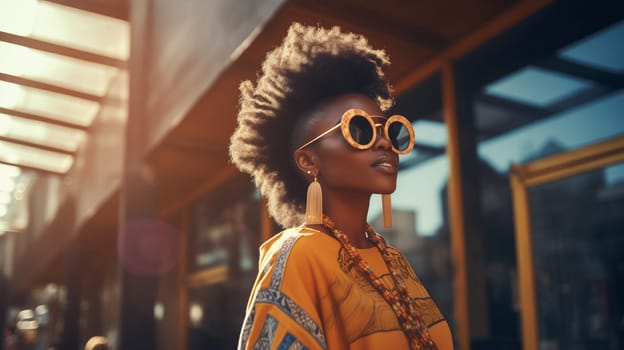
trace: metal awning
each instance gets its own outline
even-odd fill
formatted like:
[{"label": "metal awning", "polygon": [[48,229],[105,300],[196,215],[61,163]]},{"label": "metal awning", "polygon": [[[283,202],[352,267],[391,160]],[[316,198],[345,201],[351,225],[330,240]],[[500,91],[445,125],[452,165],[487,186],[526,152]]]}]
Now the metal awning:
[{"label": "metal awning", "polygon": [[112,79],[120,69],[126,69],[129,52],[129,24],[127,20],[127,4],[125,0],[105,1],[92,0],[75,1],[0,0],[0,236],[8,231],[21,231],[27,223],[27,210],[24,203],[35,180],[40,176],[62,176],[68,173],[72,167],[77,153],[89,138],[89,128],[97,116]]}]

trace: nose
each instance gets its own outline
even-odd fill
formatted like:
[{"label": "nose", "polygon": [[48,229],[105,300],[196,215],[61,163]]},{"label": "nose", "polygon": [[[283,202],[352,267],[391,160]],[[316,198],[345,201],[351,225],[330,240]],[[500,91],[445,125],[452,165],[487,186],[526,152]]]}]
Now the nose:
[{"label": "nose", "polygon": [[373,146],[374,149],[388,150],[392,150],[391,141],[385,137],[384,128],[383,124],[376,124],[377,138]]}]

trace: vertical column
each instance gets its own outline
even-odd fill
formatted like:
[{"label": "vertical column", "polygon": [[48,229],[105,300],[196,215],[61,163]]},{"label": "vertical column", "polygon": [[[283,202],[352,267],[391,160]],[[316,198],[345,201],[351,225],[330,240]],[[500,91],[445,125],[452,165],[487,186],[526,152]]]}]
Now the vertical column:
[{"label": "vertical column", "polygon": [[103,269],[97,270],[96,272],[89,266],[90,272],[88,275],[83,275],[83,284],[85,292],[85,297],[87,301],[89,311],[86,316],[85,325],[85,333],[82,335],[87,339],[93,336],[102,334],[102,305],[101,294],[104,284],[102,278],[104,276]]},{"label": "vertical column", "polygon": [[[6,316],[8,311],[9,299],[11,291],[9,280],[5,268],[5,264],[7,264],[8,259],[6,259],[7,254],[6,253],[11,246],[7,237],[7,235],[3,236],[5,237],[0,237],[0,251],[2,254],[0,260],[0,329],[4,330],[7,324]],[[0,335],[0,344],[4,344],[4,335],[5,337],[4,331]]]},{"label": "vertical column", "polygon": [[81,269],[80,252],[77,239],[72,239],[69,243],[67,249],[67,253],[65,257],[66,283],[66,303],[63,314],[63,328],[60,340],[61,344],[60,348],[65,349],[80,349],[80,338],[79,323],[80,319],[81,283]]},{"label": "vertical column", "polygon": [[458,135],[461,176],[462,205],[463,211],[468,286],[470,330],[471,340],[489,338],[489,316],[487,298],[487,287],[485,275],[485,238],[482,222],[480,169],[482,168],[477,149],[477,134],[474,110],[474,103],[475,89],[464,72],[456,68],[454,72]]},{"label": "vertical column", "polygon": [[531,238],[531,231],[529,203],[526,184],[524,182],[524,173],[523,168],[519,166],[514,166],[511,172],[510,181],[513,193],[513,198],[514,218],[516,238],[516,249],[518,272],[519,297],[521,308],[521,320],[522,348],[526,350],[534,349],[538,349],[538,322],[536,306],[535,283],[533,257]]},{"label": "vertical column", "polygon": [[122,189],[120,197],[120,223],[118,233],[118,253],[120,286],[119,339],[119,350],[156,350],[156,328],[154,316],[154,307],[158,283],[158,275],[152,265],[155,261],[150,261],[150,236],[156,234],[158,229],[157,223],[156,192],[154,177],[149,167],[145,165],[143,159],[148,121],[146,110],[148,60],[147,56],[151,38],[151,12],[152,4],[150,0],[131,1],[130,16],[131,40],[129,71],[130,82],[129,95],[129,109],[126,134],[126,146]]},{"label": "vertical column", "polygon": [[463,215],[461,184],[461,173],[458,128],[453,72],[450,64],[446,64],[442,69],[442,78],[444,109],[444,116],[448,135],[447,154],[449,161],[448,200],[449,206],[451,255],[453,260],[454,272],[453,291],[457,338],[460,350],[470,350],[470,326],[468,312],[468,303],[465,238],[463,224],[464,220]]},{"label": "vertical column", "polygon": [[121,219],[118,236],[118,253],[120,286],[119,339],[119,350],[152,350],[156,348],[156,328],[154,314],[154,308],[159,279],[159,271],[156,265],[157,258],[151,250],[151,239],[158,239],[159,228],[156,215],[154,192],[154,183],[148,168],[138,169],[134,168],[126,171],[121,199]]},{"label": "vertical column", "polygon": [[181,257],[179,267],[179,279],[178,320],[177,339],[178,349],[187,349],[188,345],[189,296],[188,283],[188,265],[189,260],[188,255],[188,241],[191,227],[190,226],[190,215],[189,208],[187,206],[182,210],[181,217],[182,234],[181,239]]},{"label": "vertical column", "polygon": [[457,328],[460,350],[470,349],[471,339],[487,338],[489,331],[484,264],[484,242],[481,220],[479,161],[477,153],[477,138],[471,96],[472,91],[464,78],[456,75],[451,64],[447,62],[442,69],[443,85],[444,111],[448,134],[447,152],[449,159],[450,174],[449,181],[449,206],[451,225],[451,247],[455,269],[454,291]]}]

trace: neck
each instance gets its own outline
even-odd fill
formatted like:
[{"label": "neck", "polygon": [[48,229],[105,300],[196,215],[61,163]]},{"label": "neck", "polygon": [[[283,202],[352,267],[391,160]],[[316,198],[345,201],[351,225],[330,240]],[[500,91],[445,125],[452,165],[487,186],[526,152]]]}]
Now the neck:
[{"label": "neck", "polygon": [[337,228],[344,232],[353,246],[357,248],[367,248],[373,245],[366,239],[365,234],[370,197],[370,195],[354,194],[342,195],[334,194],[331,196],[327,196],[324,200],[323,204],[325,214],[329,216],[335,223]]}]

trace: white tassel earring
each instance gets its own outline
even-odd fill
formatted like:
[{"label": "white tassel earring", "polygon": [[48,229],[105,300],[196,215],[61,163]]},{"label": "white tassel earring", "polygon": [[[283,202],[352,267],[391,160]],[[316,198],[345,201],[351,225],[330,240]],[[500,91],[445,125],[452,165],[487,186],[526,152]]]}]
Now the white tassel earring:
[{"label": "white tassel earring", "polygon": [[383,215],[384,227],[389,228],[393,227],[392,226],[392,214],[391,199],[391,195],[389,194],[382,194],[382,211]]},{"label": "white tassel earring", "polygon": [[[313,180],[309,185],[307,192],[306,208],[305,223],[308,225],[319,224],[323,224],[322,194],[321,186],[317,179],[316,174]],[[309,170],[307,174],[312,174]]]}]

